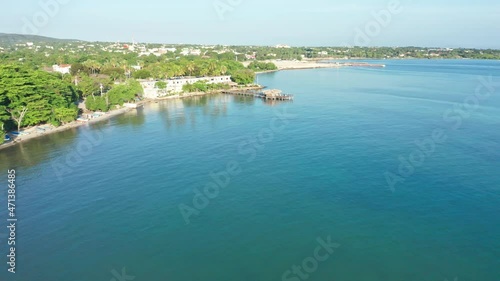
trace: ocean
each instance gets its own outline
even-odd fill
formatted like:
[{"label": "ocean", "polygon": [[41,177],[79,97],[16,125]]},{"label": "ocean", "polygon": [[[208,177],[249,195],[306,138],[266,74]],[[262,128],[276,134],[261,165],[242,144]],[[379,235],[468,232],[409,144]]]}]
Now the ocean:
[{"label": "ocean", "polygon": [[[468,60],[384,60],[385,68],[350,68],[285,71],[258,75],[259,83],[294,95],[294,102],[268,102],[258,99],[225,95],[215,95],[155,103],[102,122],[43,137],[0,151],[0,181],[4,187],[1,197],[0,220],[5,221],[0,241],[4,269],[0,270],[0,280],[33,281],[122,281],[163,280],[252,281],[256,280],[389,281],[500,280],[500,62]],[[16,274],[8,273],[7,172],[16,169]]]}]

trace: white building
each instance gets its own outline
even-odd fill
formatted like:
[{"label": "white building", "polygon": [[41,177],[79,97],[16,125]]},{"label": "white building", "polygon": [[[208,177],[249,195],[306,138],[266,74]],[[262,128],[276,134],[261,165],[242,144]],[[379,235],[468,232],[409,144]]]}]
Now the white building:
[{"label": "white building", "polygon": [[69,74],[71,69],[71,65],[63,64],[59,65],[53,65],[52,68],[54,72],[58,72],[64,74]]},{"label": "white building", "polygon": [[156,86],[157,81],[153,80],[145,80],[141,81],[144,91],[144,97],[146,98],[153,99],[168,95],[169,94],[177,94],[183,92],[183,86],[187,84],[193,84],[200,81],[205,81],[209,84],[219,84],[224,83],[228,84],[232,82],[231,81],[230,76],[215,76],[211,77],[192,77],[178,78],[176,79],[160,80],[167,83],[167,88],[163,90],[158,89]]},{"label": "white building", "polygon": [[284,49],[292,48],[288,45],[279,44],[274,47],[276,48],[286,48]]}]

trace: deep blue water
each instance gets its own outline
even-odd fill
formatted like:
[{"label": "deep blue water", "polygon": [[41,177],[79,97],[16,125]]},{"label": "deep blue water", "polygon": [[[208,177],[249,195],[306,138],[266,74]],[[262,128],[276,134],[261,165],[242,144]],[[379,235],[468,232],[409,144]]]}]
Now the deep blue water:
[{"label": "deep blue water", "polygon": [[[388,66],[383,69],[353,68],[288,71],[259,75],[259,83],[296,95],[293,102],[269,104],[259,100],[221,95],[149,104],[145,108],[99,123],[34,140],[0,152],[1,182],[6,185],[6,169],[16,168],[18,185],[17,274],[7,274],[6,233],[2,230],[0,240],[3,259],[0,280],[36,281],[63,280],[111,280],[124,269],[130,280],[164,280],[175,281],[198,280],[306,280],[293,273],[282,275],[314,254],[318,237],[341,245],[307,276],[308,280],[339,281],[419,281],[468,280],[499,281],[500,274],[500,61],[463,61],[409,60],[405,61],[380,61]],[[239,174],[230,175],[230,183],[209,200],[209,205],[190,216],[188,225],[179,210],[180,204],[193,207],[194,188],[200,190],[214,182],[210,174],[222,172],[238,164]],[[435,131],[440,132],[439,143],[428,144]],[[386,179],[387,174],[398,180],[392,189]],[[0,207],[0,220],[6,224],[6,208]],[[416,142],[426,143],[426,153],[420,153]],[[495,84],[480,88],[482,78]],[[1,206],[6,206],[6,192],[4,188]]]}]

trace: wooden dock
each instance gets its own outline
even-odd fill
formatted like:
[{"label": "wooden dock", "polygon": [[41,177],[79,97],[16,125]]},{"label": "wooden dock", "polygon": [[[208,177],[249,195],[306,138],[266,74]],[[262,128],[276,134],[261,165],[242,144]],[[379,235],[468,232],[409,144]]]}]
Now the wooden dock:
[{"label": "wooden dock", "polygon": [[239,96],[245,96],[257,98],[261,98],[267,101],[267,100],[282,101],[289,101],[294,99],[293,95],[287,94],[283,94],[282,91],[273,89],[271,90],[265,90],[261,91],[257,90],[229,90],[221,92],[224,94],[227,94]]}]

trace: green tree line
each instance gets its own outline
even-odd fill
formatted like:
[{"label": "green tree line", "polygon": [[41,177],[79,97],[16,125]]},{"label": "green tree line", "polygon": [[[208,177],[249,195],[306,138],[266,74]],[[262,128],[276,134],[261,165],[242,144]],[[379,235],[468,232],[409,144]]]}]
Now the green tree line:
[{"label": "green tree line", "polygon": [[73,121],[77,117],[78,111],[76,103],[79,97],[76,89],[72,84],[62,80],[56,75],[40,70],[34,70],[28,67],[20,65],[0,65],[0,129],[3,135],[5,131],[15,129],[20,130],[21,127],[49,123],[58,125]]}]

